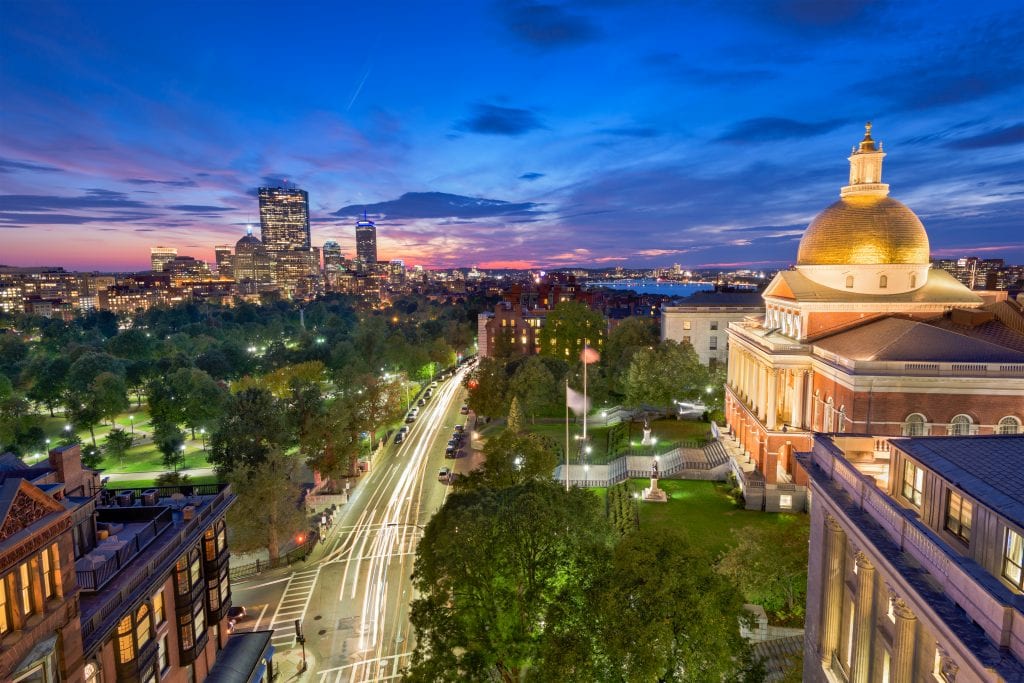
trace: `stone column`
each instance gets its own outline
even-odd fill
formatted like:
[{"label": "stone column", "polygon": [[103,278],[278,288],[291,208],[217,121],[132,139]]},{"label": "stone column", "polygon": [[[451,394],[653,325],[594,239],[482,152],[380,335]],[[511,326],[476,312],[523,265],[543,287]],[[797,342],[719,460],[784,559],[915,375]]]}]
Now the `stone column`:
[{"label": "stone column", "polygon": [[794,373],[792,408],[792,424],[798,429],[803,429],[804,384],[805,371],[799,370]]},{"label": "stone column", "polygon": [[825,520],[825,552],[823,580],[824,591],[821,608],[820,653],[823,663],[826,667],[831,666],[831,655],[838,647],[843,607],[842,603],[845,562],[846,534],[834,517],[826,513]]},{"label": "stone column", "polygon": [[869,683],[872,661],[871,656],[875,624],[874,611],[874,588],[875,568],[863,552],[858,552],[856,556],[857,578],[857,593],[855,599],[855,608],[853,654],[850,679],[851,683]]},{"label": "stone column", "polygon": [[766,417],[767,391],[767,369],[764,365],[758,364],[758,380],[757,385],[758,389],[756,406],[757,412],[757,416],[760,420],[764,421]]},{"label": "stone column", "polygon": [[916,617],[912,611],[902,599],[893,597],[893,607],[896,621],[890,679],[892,683],[913,683],[915,645]]},{"label": "stone column", "polygon": [[766,426],[769,431],[775,430],[777,426],[777,415],[778,379],[779,372],[774,369],[767,369],[767,376],[768,377],[767,388]]}]

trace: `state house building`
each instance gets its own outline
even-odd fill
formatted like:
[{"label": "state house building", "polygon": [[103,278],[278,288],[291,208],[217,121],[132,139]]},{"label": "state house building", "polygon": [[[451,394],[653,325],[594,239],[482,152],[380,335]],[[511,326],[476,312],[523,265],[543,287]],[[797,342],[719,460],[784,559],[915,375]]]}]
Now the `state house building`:
[{"label": "state house building", "polygon": [[889,185],[882,183],[883,146],[872,139],[870,123],[863,139],[850,156],[849,184],[841,189],[840,198],[812,220],[800,242],[795,269],[780,272],[763,292],[764,314],[730,324],[726,414],[729,443],[738,457],[748,507],[770,510],[805,508],[807,475],[797,464],[793,453],[813,447],[812,433],[931,436],[1020,433],[1024,412],[1024,337],[1017,307],[986,300],[943,271],[930,269],[928,236],[920,220],[907,206],[889,197]]}]

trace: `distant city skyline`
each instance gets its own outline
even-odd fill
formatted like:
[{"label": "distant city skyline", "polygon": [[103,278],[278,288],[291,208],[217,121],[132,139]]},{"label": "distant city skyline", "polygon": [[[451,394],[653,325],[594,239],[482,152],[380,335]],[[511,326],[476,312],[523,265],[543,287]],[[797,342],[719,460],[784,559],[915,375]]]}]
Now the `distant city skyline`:
[{"label": "distant city skyline", "polygon": [[[336,241],[347,256],[356,254],[353,225],[365,212],[378,228],[378,260],[400,259],[429,267],[626,267],[765,268],[789,265],[806,224],[834,199],[847,170],[845,158],[868,119],[888,153],[884,183],[923,220],[935,259],[971,255],[1024,263],[1024,120],[1018,104],[1024,99],[1024,11],[1011,0],[977,3],[906,1],[699,3],[540,3],[520,0],[508,3],[400,4],[400,9],[309,3],[299,12],[272,15],[226,2],[204,6],[202,23],[180,5],[6,3],[0,20],[0,89],[6,94],[0,112],[0,263],[121,271],[148,269],[149,248],[163,244],[212,263],[215,244],[233,244],[259,221],[257,187],[288,185],[308,191],[312,245]],[[348,26],[365,49],[353,50],[336,27]]]}]

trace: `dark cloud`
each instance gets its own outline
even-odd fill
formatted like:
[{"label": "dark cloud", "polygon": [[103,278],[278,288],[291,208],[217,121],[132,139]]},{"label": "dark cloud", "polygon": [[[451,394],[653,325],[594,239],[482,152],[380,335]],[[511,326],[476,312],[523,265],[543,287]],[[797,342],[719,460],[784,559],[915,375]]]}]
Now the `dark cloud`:
[{"label": "dark cloud", "polygon": [[10,173],[20,171],[51,172],[62,172],[62,169],[52,166],[37,164],[29,162],[0,157],[0,173]]},{"label": "dark cloud", "polygon": [[1019,46],[1024,43],[1024,14],[1018,12],[988,23],[964,26],[952,33],[930,36],[929,49],[919,51],[919,57],[905,64],[899,62],[892,68],[883,70],[852,86],[852,90],[881,98],[896,110],[918,110],[938,108],[981,100],[991,96],[1010,91],[1024,85],[1024,53]]},{"label": "dark cloud", "polygon": [[0,222],[22,226],[39,225],[82,225],[92,223],[127,222],[142,221],[154,218],[156,214],[132,212],[98,215],[81,215],[57,213],[37,213],[15,212],[0,210]]},{"label": "dark cloud", "polygon": [[889,3],[884,0],[762,0],[757,2],[739,4],[757,12],[766,20],[776,24],[790,25],[797,28],[822,29],[839,29],[851,26],[857,26],[866,21],[873,23],[878,20],[878,15]]},{"label": "dark cloud", "polygon": [[466,132],[485,134],[513,136],[518,136],[544,127],[534,112],[528,109],[512,108],[489,104],[478,104],[470,117],[456,124],[457,129]]},{"label": "dark cloud", "polygon": [[216,213],[235,210],[231,207],[227,207],[206,205],[179,204],[166,207],[172,210],[190,213]]},{"label": "dark cloud", "polygon": [[661,135],[662,131],[652,127],[634,126],[626,126],[622,127],[615,127],[599,129],[597,132],[601,134],[621,137],[642,138],[653,138]]},{"label": "dark cloud", "polygon": [[500,13],[505,27],[518,39],[533,46],[546,49],[564,47],[588,43],[600,37],[600,33],[588,18],[568,12],[559,5],[525,1],[513,1],[505,4]]},{"label": "dark cloud", "polygon": [[149,208],[145,203],[130,199],[123,193],[99,189],[87,189],[84,195],[73,197],[67,197],[51,195],[0,195],[0,211],[5,212],[15,211],[34,212],[41,212],[61,210],[94,209]]},{"label": "dark cloud", "polygon": [[529,181],[533,181],[541,178],[545,176],[545,173],[533,172],[529,172],[523,174],[519,176],[519,179]]},{"label": "dark cloud", "polygon": [[1024,123],[1021,123],[1000,128],[973,136],[950,141],[946,143],[946,147],[962,150],[968,150],[1015,145],[1024,143]]},{"label": "dark cloud", "polygon": [[196,182],[190,179],[172,180],[160,180],[144,178],[128,178],[123,181],[135,185],[159,185],[182,188],[192,187],[196,187]]},{"label": "dark cloud", "polygon": [[826,133],[845,124],[845,120],[835,119],[817,122],[803,122],[792,119],[779,117],[758,117],[737,122],[728,130],[716,139],[720,141],[733,143],[762,142],[768,142],[794,138],[804,138]]},{"label": "dark cloud", "polygon": [[500,200],[473,197],[437,192],[409,192],[397,199],[373,204],[354,204],[343,207],[331,215],[354,218],[362,216],[364,211],[369,215],[389,220],[457,218],[461,219],[512,218],[531,219],[544,213],[539,204],[528,202],[516,203]]}]

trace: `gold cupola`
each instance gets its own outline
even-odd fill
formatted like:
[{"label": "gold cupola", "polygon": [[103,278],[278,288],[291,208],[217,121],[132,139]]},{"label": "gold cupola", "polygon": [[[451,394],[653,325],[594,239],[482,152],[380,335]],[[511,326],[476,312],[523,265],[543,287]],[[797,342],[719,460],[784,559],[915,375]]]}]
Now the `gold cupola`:
[{"label": "gold cupola", "polygon": [[929,241],[924,226],[912,210],[900,202],[889,197],[889,186],[881,182],[884,151],[871,135],[872,126],[868,122],[864,138],[851,154],[849,184],[841,189],[840,198],[812,220],[800,242],[796,267],[813,280],[831,288],[876,293],[895,293],[909,291],[923,286],[927,277],[930,253]]}]

